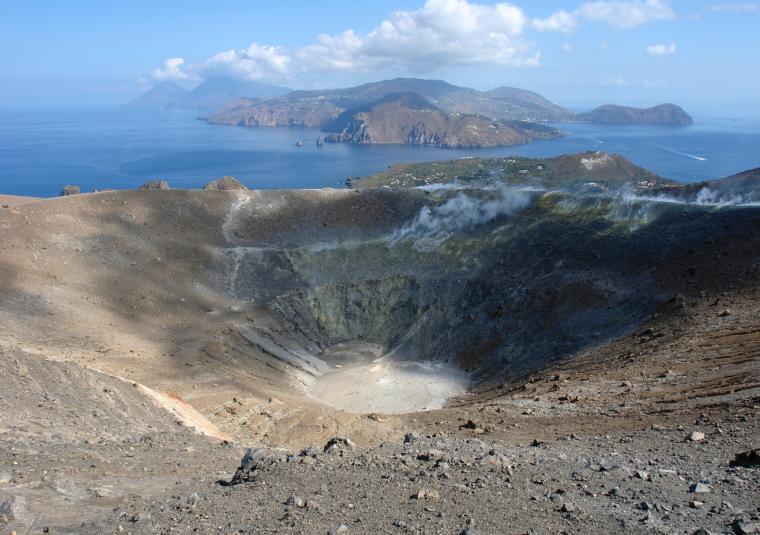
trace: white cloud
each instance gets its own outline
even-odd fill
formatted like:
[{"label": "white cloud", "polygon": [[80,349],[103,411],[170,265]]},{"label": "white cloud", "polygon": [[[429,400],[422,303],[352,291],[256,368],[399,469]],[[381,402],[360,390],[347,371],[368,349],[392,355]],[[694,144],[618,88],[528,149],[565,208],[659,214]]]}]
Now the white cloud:
[{"label": "white cloud", "polygon": [[659,44],[647,46],[646,50],[649,55],[654,57],[661,56],[672,55],[676,53],[676,45],[673,41],[669,44]]},{"label": "white cloud", "polygon": [[571,12],[561,9],[542,19],[532,19],[531,26],[540,31],[556,31],[566,33],[572,33],[579,25],[581,20],[596,22],[604,22],[618,28],[631,28],[657,21],[675,19],[675,13],[666,0],[606,0],[600,1],[585,2]]},{"label": "white cloud", "polygon": [[568,53],[573,51],[574,47],[571,43],[565,42],[563,42],[562,47],[563,51]]},{"label": "white cloud", "polygon": [[282,77],[288,74],[292,60],[280,47],[270,46],[264,46],[253,43],[247,49],[226,51],[215,54],[199,65],[193,66],[194,70],[203,77],[219,74],[227,74],[245,78],[256,79],[271,77]]},{"label": "white cloud", "polygon": [[522,9],[510,3],[498,3],[492,6],[464,0],[427,0],[422,8],[411,11],[397,11],[381,22],[377,28],[365,34],[349,30],[337,35],[320,34],[312,44],[291,51],[277,46],[253,44],[247,49],[220,52],[199,63],[185,66],[183,60],[168,60],[164,66],[153,73],[155,79],[184,78],[203,78],[212,74],[224,73],[250,79],[270,78],[279,79],[296,76],[300,74],[342,71],[369,71],[386,67],[398,67],[417,72],[430,71],[442,66],[484,64],[514,66],[534,66],[539,64],[540,55],[525,38],[524,31],[529,23]]},{"label": "white cloud", "polygon": [[541,19],[533,19],[531,24],[536,29],[540,31],[557,31],[565,33],[570,33],[576,29],[578,25],[577,17],[573,14],[564,10],[559,10],[550,15],[549,17]]},{"label": "white cloud", "polygon": [[760,13],[760,3],[756,2],[747,2],[743,3],[733,2],[724,2],[711,5],[710,10],[714,12],[748,13]]},{"label": "white cloud", "polygon": [[164,66],[154,69],[152,76],[156,81],[163,81],[171,79],[176,80],[188,80],[193,78],[181,69],[185,62],[184,58],[170,58],[164,61]]},{"label": "white cloud", "polygon": [[605,22],[615,27],[622,28],[630,28],[657,21],[674,19],[676,15],[666,0],[607,0],[583,3],[576,11],[577,16],[589,21],[600,22]]}]

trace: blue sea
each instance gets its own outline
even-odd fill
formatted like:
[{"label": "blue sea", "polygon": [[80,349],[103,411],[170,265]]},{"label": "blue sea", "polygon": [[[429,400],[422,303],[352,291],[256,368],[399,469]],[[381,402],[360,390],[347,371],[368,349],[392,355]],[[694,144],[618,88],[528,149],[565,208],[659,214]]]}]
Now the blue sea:
[{"label": "blue sea", "polygon": [[101,188],[133,188],[151,179],[167,179],[174,188],[194,188],[223,175],[235,176],[250,187],[259,189],[344,187],[345,179],[378,172],[395,163],[430,161],[465,157],[510,156],[544,157],[591,150],[621,154],[637,164],[663,176],[686,183],[725,176],[760,166],[760,118],[732,118],[718,112],[695,114],[695,125],[681,128],[632,126],[612,127],[583,124],[557,124],[569,134],[563,139],[535,142],[529,145],[491,149],[451,150],[429,147],[377,145],[371,146],[331,145],[317,147],[315,142],[322,134],[317,129],[289,128],[246,128],[210,125],[198,119],[198,113],[178,110],[139,112],[120,110],[0,110],[0,193],[37,196],[56,196],[65,184],[77,184],[85,191]]}]

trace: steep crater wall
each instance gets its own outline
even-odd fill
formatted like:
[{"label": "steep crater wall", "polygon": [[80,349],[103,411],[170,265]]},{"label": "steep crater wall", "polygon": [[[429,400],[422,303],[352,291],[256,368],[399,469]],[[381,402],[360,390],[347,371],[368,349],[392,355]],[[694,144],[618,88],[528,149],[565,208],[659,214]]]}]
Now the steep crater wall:
[{"label": "steep crater wall", "polygon": [[[292,218],[289,229],[272,230],[273,211],[262,215],[255,201],[244,206],[232,217],[235,238],[225,256],[225,272],[234,297],[266,307],[278,323],[277,339],[299,339],[316,356],[329,347],[350,341],[382,345],[387,359],[444,361],[473,374],[481,385],[516,380],[587,348],[633,330],[673,293],[656,285],[656,273],[676,251],[700,241],[699,234],[689,234],[691,226],[706,213],[696,209],[684,216],[681,208],[650,204],[624,205],[619,200],[533,192],[521,203],[507,202],[508,209],[494,210],[494,203],[505,204],[505,197],[526,195],[515,191],[443,191],[432,195],[411,190],[382,193],[385,206],[405,206],[405,211],[384,210],[376,226],[357,224],[342,232],[333,212],[322,214],[308,211]],[[473,221],[470,214],[486,206],[482,220]],[[347,203],[342,215],[362,213]],[[357,205],[367,201],[361,194],[354,194]]]}]

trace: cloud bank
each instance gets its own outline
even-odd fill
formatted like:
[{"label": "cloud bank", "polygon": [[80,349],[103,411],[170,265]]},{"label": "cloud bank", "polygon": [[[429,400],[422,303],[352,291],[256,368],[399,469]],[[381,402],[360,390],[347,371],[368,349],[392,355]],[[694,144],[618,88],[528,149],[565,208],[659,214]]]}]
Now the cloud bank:
[{"label": "cloud bank", "polygon": [[187,63],[184,58],[169,58],[153,72],[153,80],[201,80],[214,75],[229,75],[245,79],[265,79],[286,80],[307,74],[345,72],[370,72],[386,68],[394,68],[414,73],[427,73],[443,67],[478,65],[528,67],[540,65],[540,54],[525,34],[529,30],[573,33],[583,21],[602,22],[617,28],[630,28],[656,21],[674,19],[675,14],[666,0],[610,0],[585,2],[573,11],[559,10],[544,18],[530,19],[520,6],[505,2],[488,5],[468,0],[427,0],[420,9],[394,12],[370,32],[360,33],[350,29],[336,35],[319,34],[311,44],[293,49],[275,45],[253,43],[248,48],[223,51],[197,63]]},{"label": "cloud bank", "polygon": [[155,79],[185,78],[198,79],[214,74],[227,73],[251,79],[268,78],[282,78],[310,72],[367,71],[393,66],[401,66],[415,72],[426,72],[442,66],[487,64],[510,66],[534,66],[539,64],[540,56],[523,34],[529,21],[522,9],[510,3],[498,3],[492,6],[461,0],[427,0],[421,9],[410,11],[396,11],[370,32],[363,34],[348,30],[338,35],[319,34],[313,44],[288,51],[281,47],[254,43],[246,49],[230,50],[218,53],[198,64],[186,65],[181,58],[174,58],[153,73]]}]

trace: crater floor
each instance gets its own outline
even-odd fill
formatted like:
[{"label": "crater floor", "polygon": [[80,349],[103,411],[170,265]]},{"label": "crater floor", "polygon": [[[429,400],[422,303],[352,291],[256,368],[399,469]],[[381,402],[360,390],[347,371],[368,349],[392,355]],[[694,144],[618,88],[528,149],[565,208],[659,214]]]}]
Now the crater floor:
[{"label": "crater floor", "polygon": [[455,367],[439,361],[399,361],[378,356],[377,346],[368,346],[360,344],[344,344],[337,348],[330,348],[323,356],[327,362],[339,361],[332,370],[318,377],[309,388],[309,394],[317,400],[334,408],[358,414],[400,414],[441,409],[450,398],[465,394],[472,383],[470,375]]}]

